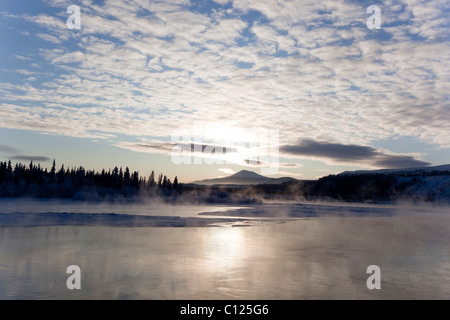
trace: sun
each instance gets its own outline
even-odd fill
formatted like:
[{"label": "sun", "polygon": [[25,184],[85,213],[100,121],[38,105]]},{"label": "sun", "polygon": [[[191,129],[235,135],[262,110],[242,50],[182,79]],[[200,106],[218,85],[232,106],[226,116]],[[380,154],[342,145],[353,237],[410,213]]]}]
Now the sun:
[{"label": "sun", "polygon": [[203,127],[202,138],[204,144],[219,147],[223,149],[208,156],[211,158],[223,160],[225,164],[233,164],[246,165],[250,161],[257,159],[258,155],[258,144],[259,146],[258,136],[250,130],[238,127],[229,126],[221,123],[216,122]]},{"label": "sun", "polygon": [[246,129],[234,126],[226,125],[219,122],[215,122],[210,124],[205,125],[203,129],[203,134],[205,138],[210,139],[216,141],[222,141],[225,143],[229,142],[235,144],[242,141],[243,142],[248,141],[251,137],[251,133]]}]

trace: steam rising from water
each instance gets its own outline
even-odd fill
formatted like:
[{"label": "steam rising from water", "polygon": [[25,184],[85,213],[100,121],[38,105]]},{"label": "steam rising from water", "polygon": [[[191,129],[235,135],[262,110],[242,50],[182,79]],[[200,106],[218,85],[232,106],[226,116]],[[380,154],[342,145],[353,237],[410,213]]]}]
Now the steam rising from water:
[{"label": "steam rising from water", "polygon": [[[358,207],[359,216],[332,214],[292,220],[244,228],[135,228],[102,226],[0,227],[0,298],[129,299],[356,299],[450,299],[450,212],[448,207],[421,208],[391,207],[389,215],[372,214],[362,217],[361,212],[373,210],[371,206]],[[82,289],[70,291],[66,287],[66,267],[73,264],[79,265],[82,273]],[[368,290],[366,268],[374,264],[381,267],[381,290]],[[267,217],[271,211],[277,217],[299,211],[299,208],[279,204],[261,208]],[[334,208],[336,213],[344,210]],[[282,213],[276,212],[277,205]]]}]

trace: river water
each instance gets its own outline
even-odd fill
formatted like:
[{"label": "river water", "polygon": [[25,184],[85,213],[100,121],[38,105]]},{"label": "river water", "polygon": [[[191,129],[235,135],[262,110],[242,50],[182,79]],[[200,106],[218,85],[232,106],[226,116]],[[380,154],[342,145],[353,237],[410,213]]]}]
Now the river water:
[{"label": "river water", "polygon": [[[450,208],[388,209],[389,214],[379,214],[379,208],[364,206],[358,208],[358,215],[299,216],[281,218],[276,212],[280,207],[291,208],[292,203],[276,206],[262,206],[266,213],[273,211],[276,218],[265,217],[264,223],[215,223],[210,227],[120,227],[107,225],[85,226],[67,224],[44,226],[0,226],[0,299],[450,299]],[[197,217],[198,213],[216,211],[218,215],[244,209],[216,206],[178,206],[138,204],[93,204],[13,200],[2,202],[0,213],[26,212],[36,214],[43,212],[102,213],[128,213],[134,215],[175,215],[183,217]],[[70,275],[65,272],[69,265],[79,265],[81,272],[81,290],[69,290],[65,283]],[[369,276],[366,272],[369,265],[378,265],[381,271],[381,289],[368,290],[366,283]],[[338,205],[330,205],[320,211],[332,211]],[[240,211],[239,218],[246,214]]]}]

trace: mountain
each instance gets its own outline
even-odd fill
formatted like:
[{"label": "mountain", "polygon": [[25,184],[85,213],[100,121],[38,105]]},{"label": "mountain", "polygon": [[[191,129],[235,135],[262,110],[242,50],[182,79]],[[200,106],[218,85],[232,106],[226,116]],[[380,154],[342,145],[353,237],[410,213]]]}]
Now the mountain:
[{"label": "mountain", "polygon": [[371,170],[367,170],[345,171],[337,175],[344,175],[367,174],[397,174],[395,175],[402,174],[416,174],[436,172],[450,172],[450,164],[446,164],[448,165],[444,165],[425,167],[408,168],[398,169],[389,169]]},{"label": "mountain", "polygon": [[210,179],[200,180],[192,182],[193,184],[210,185],[244,185],[267,184],[280,184],[287,181],[295,181],[296,179],[288,177],[276,178],[271,178],[260,175],[252,171],[242,170],[230,176],[222,178]]},{"label": "mountain", "polygon": [[[450,165],[443,165],[439,166],[415,168],[397,169],[346,171],[336,175],[329,175],[316,180],[298,180],[291,178],[269,178],[250,171],[244,170],[225,178],[201,180],[185,186],[185,191],[194,190],[200,195],[199,191],[208,192],[205,197],[206,201],[216,202],[237,201],[241,202],[254,200],[251,195],[255,194],[266,199],[279,199],[284,197],[288,199],[319,200],[333,200],[355,202],[389,202],[404,201],[450,203]],[[218,187],[203,188],[203,185],[215,185]]]},{"label": "mountain", "polygon": [[361,201],[376,200],[389,201],[406,200],[450,203],[450,165],[439,165],[441,166],[395,169],[347,171],[336,175],[331,175],[318,179],[309,193],[315,197],[325,197],[347,201]]}]

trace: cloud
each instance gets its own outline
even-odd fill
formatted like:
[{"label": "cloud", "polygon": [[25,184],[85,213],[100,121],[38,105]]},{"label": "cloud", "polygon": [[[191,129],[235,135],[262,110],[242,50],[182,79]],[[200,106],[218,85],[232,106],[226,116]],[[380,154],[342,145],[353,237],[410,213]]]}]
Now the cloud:
[{"label": "cloud", "polygon": [[287,171],[278,171],[277,174],[278,175],[291,177],[300,178],[304,176],[304,174],[299,173],[295,173]]},{"label": "cloud", "polygon": [[356,165],[362,164],[377,168],[404,168],[429,166],[430,163],[418,160],[408,155],[387,154],[372,147],[355,145],[346,145],[337,143],[323,142],[316,141],[305,139],[294,145],[286,145],[281,147],[280,151],[290,155],[302,157],[310,157],[338,163],[346,163]]},{"label": "cloud", "polygon": [[302,164],[294,163],[287,163],[281,162],[283,163],[279,163],[280,168],[285,168],[289,169],[289,168],[291,169],[303,167],[303,165]]},{"label": "cloud", "polygon": [[237,173],[233,170],[228,168],[222,168],[218,169],[218,170],[226,174],[232,174]]},{"label": "cloud", "polygon": [[268,164],[264,162],[259,160],[253,159],[245,159],[243,160],[246,165],[251,166],[257,167],[259,166],[266,165]]},{"label": "cloud", "polygon": [[32,60],[31,58],[16,54],[14,54],[13,57],[23,61],[27,61]]},{"label": "cloud", "polygon": [[207,143],[200,144],[193,142],[186,141],[168,142],[161,141],[136,143],[137,142],[122,142],[116,145],[118,147],[138,152],[157,154],[162,154],[170,156],[174,162],[189,164],[193,163],[220,164],[235,164],[248,167],[255,167],[264,168],[271,167],[298,168],[303,165],[292,163],[279,163],[277,150],[269,150],[275,153],[267,154],[268,150],[260,150],[259,148],[244,144],[238,145],[229,145],[216,143],[206,144]]},{"label": "cloud", "polygon": [[17,69],[14,71],[20,74],[27,75],[32,75],[36,73],[34,72],[29,71],[27,70],[21,69]]},{"label": "cloud", "polygon": [[50,161],[51,159],[47,157],[43,156],[36,156],[20,155],[16,155],[11,157],[12,160],[26,161],[30,161],[43,162]]},{"label": "cloud", "polygon": [[152,153],[156,153],[168,155],[173,151],[177,144],[176,143],[164,142],[157,142],[135,143],[125,142],[121,142],[117,144],[117,148],[118,147],[130,150],[137,152]]},{"label": "cloud", "polygon": [[[36,16],[3,13],[9,23],[23,20],[24,24],[15,26],[20,31],[31,29],[39,36],[30,44],[30,58],[20,54],[19,47],[7,53],[5,65],[19,77],[35,71],[31,64],[42,66],[48,74],[32,74],[38,80],[31,83],[0,78],[0,127],[39,131],[71,136],[111,140],[113,144],[135,151],[170,153],[175,145],[120,143],[116,137],[125,134],[142,141],[167,137],[175,128],[186,127],[199,120],[214,126],[225,124],[233,128],[255,131],[259,128],[279,129],[280,145],[293,146],[301,139],[316,141],[336,141],[343,146],[368,146],[351,150],[372,156],[368,162],[363,159],[343,159],[322,155],[323,159],[375,164],[379,166],[398,166],[419,161],[409,155],[392,155],[370,148],[370,141],[397,137],[413,137],[422,142],[450,148],[448,125],[450,121],[450,23],[448,3],[440,1],[387,1],[382,7],[382,30],[367,30],[366,25],[366,4],[352,1],[301,1],[293,0],[275,1],[215,0],[219,4],[231,6],[232,11],[215,6],[214,11],[206,5],[195,11],[196,3],[187,1],[134,1],[124,5],[122,0],[110,0],[101,2],[82,1],[82,29],[76,32],[66,29],[67,15],[52,16],[43,13]],[[49,6],[62,9],[63,1],[46,1]]]},{"label": "cloud", "polygon": [[43,162],[50,161],[51,159],[47,157],[43,156],[35,156],[23,155],[17,154],[21,151],[19,149],[5,145],[0,145],[0,153],[8,157],[12,160],[25,161],[32,161]]},{"label": "cloud", "polygon": [[5,145],[0,145],[0,153],[11,154],[13,154],[19,152],[19,150],[15,148]]},{"label": "cloud", "polygon": [[184,152],[193,155],[204,153],[212,154],[213,155],[217,152],[224,155],[228,153],[236,153],[238,149],[231,147],[209,144],[200,144],[184,142],[172,143],[174,142],[149,142],[147,143],[119,143],[118,146],[124,148],[140,152],[155,153],[162,153],[168,155],[172,153]]},{"label": "cloud", "polygon": [[54,44],[59,44],[61,43],[61,39],[60,41],[57,37],[47,34],[43,34],[39,33],[35,35],[39,36],[38,37],[46,41],[48,41]]},{"label": "cloud", "polygon": [[186,143],[178,143],[176,149],[178,151],[187,151],[191,153],[206,153],[208,152],[214,154],[217,152],[225,155],[229,153],[236,153],[238,149],[231,147],[223,146],[210,144],[206,144]]}]

